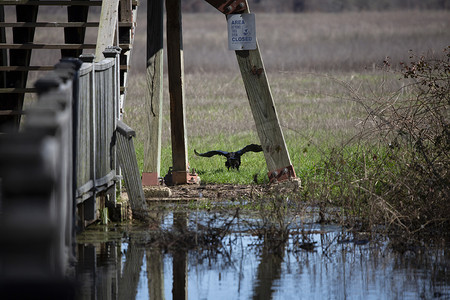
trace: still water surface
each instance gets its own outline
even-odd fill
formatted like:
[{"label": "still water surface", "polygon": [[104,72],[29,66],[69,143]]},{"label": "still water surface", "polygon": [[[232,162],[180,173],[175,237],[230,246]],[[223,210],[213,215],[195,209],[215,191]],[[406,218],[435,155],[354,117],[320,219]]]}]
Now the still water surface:
[{"label": "still water surface", "polygon": [[[303,223],[302,234],[313,247],[298,247],[299,240],[294,236],[275,247],[251,232],[240,227],[230,231],[224,238],[220,247],[216,249],[173,249],[166,247],[156,247],[150,235],[155,228],[147,224],[94,226],[78,237],[77,258],[77,276],[79,284],[79,299],[450,299],[450,257],[448,249],[423,245],[405,248],[402,254],[392,250],[387,240],[369,239],[347,232],[339,226]],[[167,229],[174,221],[173,214],[167,213],[161,217],[160,229]],[[198,214],[195,218],[198,223]]]}]

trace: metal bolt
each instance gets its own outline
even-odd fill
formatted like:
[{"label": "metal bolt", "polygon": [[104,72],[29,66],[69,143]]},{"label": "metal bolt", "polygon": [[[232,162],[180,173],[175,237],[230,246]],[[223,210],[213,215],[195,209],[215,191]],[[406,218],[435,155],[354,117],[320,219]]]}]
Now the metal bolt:
[{"label": "metal bolt", "polygon": [[229,7],[228,5],[225,9],[226,12],[230,12],[233,8],[231,5]]},{"label": "metal bolt", "polygon": [[245,3],[241,2],[239,5],[239,6],[241,9],[245,8]]}]

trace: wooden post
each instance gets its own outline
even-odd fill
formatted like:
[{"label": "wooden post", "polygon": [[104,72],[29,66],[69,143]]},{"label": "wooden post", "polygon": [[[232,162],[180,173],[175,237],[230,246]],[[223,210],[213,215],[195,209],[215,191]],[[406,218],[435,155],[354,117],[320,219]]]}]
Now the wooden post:
[{"label": "wooden post", "polygon": [[[268,170],[268,174],[270,179],[282,176],[284,172],[289,172],[288,177],[295,177],[295,173],[293,169],[282,131],[279,122],[278,117],[269,84],[265,73],[262,59],[258,48],[255,50],[240,50],[236,51],[236,55],[252,112],[258,134],[264,153]],[[257,74],[258,70],[262,70],[260,75]]]},{"label": "wooden post", "polygon": [[169,81],[170,107],[171,130],[172,146],[172,160],[173,164],[172,179],[172,184],[183,184],[193,182],[198,182],[198,178],[194,175],[189,174],[188,169],[187,144],[186,137],[187,139],[185,124],[185,114],[184,75],[184,67],[182,41],[181,16],[181,0],[166,0],[167,16],[167,47],[168,59]]},{"label": "wooden post", "polygon": [[[284,180],[295,176],[295,172],[292,165],[279,122],[278,117],[262,59],[259,49],[258,42],[255,50],[239,50],[235,51],[243,80],[259,137],[264,153],[268,170],[268,176],[271,181],[279,180]],[[225,5],[226,1],[216,0],[205,0],[224,13],[236,13],[237,10],[240,13],[249,13],[250,11],[246,0],[240,0],[228,6]]]},{"label": "wooden post", "polygon": [[161,143],[162,115],[163,87],[163,0],[148,1],[147,8],[147,88],[145,102],[146,125],[148,133],[144,141],[144,164],[142,178],[142,184],[145,186],[158,185],[158,178],[160,174]]},{"label": "wooden post", "polygon": [[117,22],[118,16],[118,8],[119,0],[111,0],[107,1],[103,1],[102,6],[99,26],[97,38],[95,58],[96,63],[104,59],[103,51],[107,48],[106,47],[114,45],[114,41]]}]

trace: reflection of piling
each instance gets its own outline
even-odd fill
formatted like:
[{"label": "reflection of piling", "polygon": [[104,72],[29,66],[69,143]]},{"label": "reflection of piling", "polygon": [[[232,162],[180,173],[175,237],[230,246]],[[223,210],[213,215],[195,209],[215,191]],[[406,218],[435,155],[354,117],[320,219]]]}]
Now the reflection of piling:
[{"label": "reflection of piling", "polygon": [[[147,271],[148,287],[149,299],[158,299],[163,300],[165,299],[164,288],[164,272],[163,255],[163,251],[160,247],[152,248],[147,248],[145,253],[146,255]],[[149,217],[156,220],[161,219],[160,213],[156,212],[148,212]],[[159,227],[159,223],[157,226]]]},{"label": "reflection of piling", "polygon": [[[173,253],[173,280],[172,293],[173,299],[188,299],[187,288],[187,252],[182,249],[176,249]],[[182,233],[187,231],[187,214],[182,212],[178,213],[174,213],[174,222],[173,226],[174,231],[177,231],[182,234]]]},{"label": "reflection of piling", "polygon": [[149,248],[151,249],[146,250],[147,273],[149,297],[151,299],[158,299],[163,300],[165,299],[164,288],[164,274],[163,255],[161,249]]},{"label": "reflection of piling", "polygon": [[118,299],[119,291],[119,283],[122,279],[120,277],[122,273],[120,269],[121,265],[121,256],[120,245],[113,241],[109,242],[96,244],[78,244],[78,262],[76,267],[77,279],[77,292],[76,299],[82,300],[85,299]]},{"label": "reflection of piling", "polygon": [[257,278],[256,283],[254,288],[253,299],[271,299],[274,291],[273,286],[274,281],[280,279],[281,271],[281,265],[283,261],[284,251],[285,247],[285,243],[282,243],[277,250],[277,253],[270,253],[268,245],[264,245],[261,260],[257,272]]},{"label": "reflection of piling", "polygon": [[79,286],[77,290],[77,299],[96,299],[96,292],[95,277],[97,273],[97,269],[96,248],[94,245],[90,245],[78,244],[78,262],[76,267],[77,269],[77,280]]},{"label": "reflection of piling", "polygon": [[137,294],[137,289],[139,281],[140,276],[140,272],[143,262],[144,253],[144,249],[138,246],[134,243],[130,241],[126,254],[126,259],[123,270],[122,276],[119,281],[119,295],[118,299],[135,299]]}]

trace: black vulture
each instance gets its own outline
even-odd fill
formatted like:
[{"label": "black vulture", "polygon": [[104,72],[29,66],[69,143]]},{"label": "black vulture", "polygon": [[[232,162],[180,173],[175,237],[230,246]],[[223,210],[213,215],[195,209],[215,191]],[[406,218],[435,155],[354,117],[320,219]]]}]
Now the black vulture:
[{"label": "black vulture", "polygon": [[229,152],[217,150],[215,150],[203,153],[198,153],[194,148],[194,153],[199,156],[206,157],[211,157],[215,155],[222,155],[226,157],[226,160],[225,165],[229,171],[230,168],[239,170],[239,169],[241,162],[241,156],[247,152],[251,151],[256,152],[261,152],[263,148],[259,145],[253,144],[251,144],[246,146],[242,149],[238,151],[234,152]]}]

